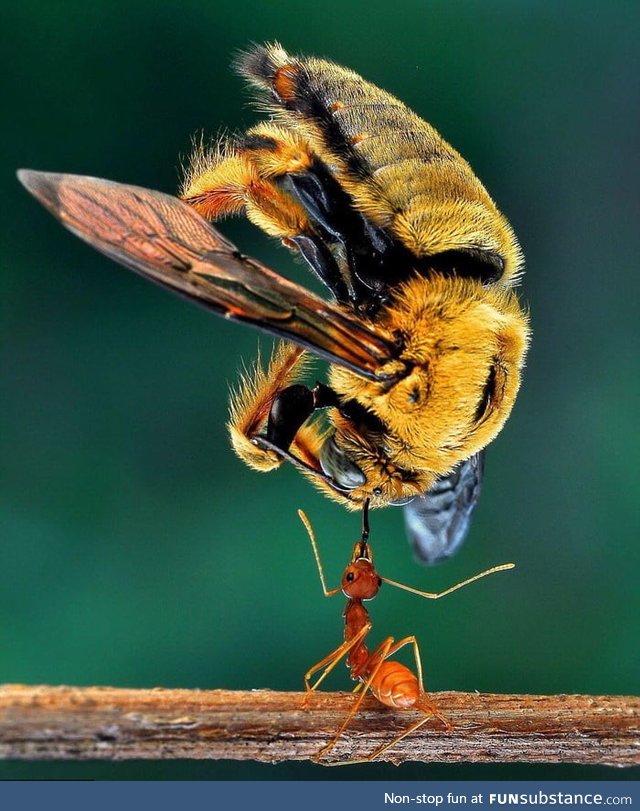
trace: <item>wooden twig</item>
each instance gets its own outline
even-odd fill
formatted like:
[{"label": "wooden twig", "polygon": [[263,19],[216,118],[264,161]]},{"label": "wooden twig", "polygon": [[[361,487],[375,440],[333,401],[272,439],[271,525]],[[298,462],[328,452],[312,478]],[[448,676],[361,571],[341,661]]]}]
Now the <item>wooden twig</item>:
[{"label": "wooden twig", "polygon": [[[308,759],[332,738],[355,698],[350,693],[316,693],[304,708],[304,694],[259,690],[248,692],[152,689],[144,690],[97,687],[62,687],[9,685],[0,688],[0,757],[7,759],[250,759],[267,762]],[[449,732],[435,719],[384,756],[397,762],[412,760],[431,762],[563,762],[625,766],[640,763],[640,698],[613,696],[543,696],[442,692],[431,696],[455,727]],[[337,760],[366,755],[419,717],[410,712],[393,712],[368,697],[354,722],[331,754]]]}]

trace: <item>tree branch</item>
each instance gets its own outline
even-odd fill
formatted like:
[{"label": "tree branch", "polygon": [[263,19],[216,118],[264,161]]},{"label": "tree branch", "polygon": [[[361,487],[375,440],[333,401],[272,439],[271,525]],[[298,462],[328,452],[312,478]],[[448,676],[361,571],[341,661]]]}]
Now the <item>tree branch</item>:
[{"label": "tree branch", "polygon": [[[8,685],[0,687],[0,757],[7,759],[228,759],[270,762],[308,759],[332,739],[355,699],[350,693],[315,693],[304,708],[304,694],[259,690],[248,692],[153,689],[149,690]],[[428,762],[562,762],[625,766],[640,763],[640,699],[635,697],[506,695],[444,692],[430,696],[455,727],[447,732],[436,718],[398,744],[382,757],[398,762],[413,760]],[[332,759],[361,758],[394,737],[420,717],[420,713],[391,711],[370,696],[331,754]]]}]

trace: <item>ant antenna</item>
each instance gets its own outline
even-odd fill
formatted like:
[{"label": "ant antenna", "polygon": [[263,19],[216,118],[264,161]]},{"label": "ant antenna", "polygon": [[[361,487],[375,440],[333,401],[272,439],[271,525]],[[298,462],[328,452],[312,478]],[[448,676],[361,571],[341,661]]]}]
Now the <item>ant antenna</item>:
[{"label": "ant antenna", "polygon": [[508,563],[495,566],[454,585],[439,593],[432,593],[421,591],[381,576],[383,581],[390,585],[410,592],[419,596],[431,599],[438,599],[462,588],[471,583],[484,577],[498,572],[505,571],[515,568],[515,563]]},{"label": "ant antenna", "polygon": [[304,512],[300,509],[298,509],[298,515],[306,529],[311,543],[323,591],[326,596],[331,596],[340,592],[341,590],[341,586],[331,590],[327,589],[326,582],[317,544],[314,531],[308,518]]}]

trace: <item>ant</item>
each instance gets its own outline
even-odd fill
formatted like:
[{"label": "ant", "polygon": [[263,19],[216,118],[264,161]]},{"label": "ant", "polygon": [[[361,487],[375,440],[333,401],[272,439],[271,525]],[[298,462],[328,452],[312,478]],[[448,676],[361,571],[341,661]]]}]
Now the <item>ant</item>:
[{"label": "ant", "polygon": [[[396,642],[393,637],[387,637],[370,653],[364,642],[373,626],[363,602],[376,596],[383,582],[429,599],[438,599],[490,574],[514,568],[515,564],[509,563],[493,567],[438,593],[424,592],[380,576],[374,567],[371,549],[369,544],[368,501],[363,506],[362,539],[355,543],[351,560],[343,572],[341,585],[331,590],[327,589],[315,535],[308,518],[302,510],[297,511],[306,529],[312,546],[324,594],[329,597],[341,592],[348,598],[344,612],[345,624],[344,642],[310,669],[304,678],[307,695],[316,690],[326,677],[345,656],[352,680],[359,682],[353,692],[361,690],[360,695],[332,740],[312,758],[319,763],[336,744],[358,710],[369,690],[383,705],[399,710],[418,709],[425,715],[392,740],[365,757],[332,763],[324,761],[325,765],[344,765],[372,761],[422,726],[432,717],[437,717],[449,731],[454,727],[438,710],[424,690],[421,658],[416,636],[410,635]],[[417,676],[406,666],[396,661],[389,661],[390,657],[409,644],[413,649]],[[320,670],[324,670],[315,683],[311,684],[312,677]]]}]

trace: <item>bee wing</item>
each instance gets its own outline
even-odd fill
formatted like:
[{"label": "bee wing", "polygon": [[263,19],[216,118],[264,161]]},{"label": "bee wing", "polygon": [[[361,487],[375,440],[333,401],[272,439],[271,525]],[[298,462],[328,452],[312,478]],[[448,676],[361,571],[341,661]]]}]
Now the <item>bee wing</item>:
[{"label": "bee wing", "polygon": [[244,322],[299,344],[333,363],[342,365],[370,379],[381,379],[380,366],[393,358],[393,343],[346,311],[280,276],[257,261],[241,254],[236,247],[200,217],[191,207],[174,197],[155,191],[84,176],[19,170],[18,179],[69,230],[109,257],[161,285],[227,318]]},{"label": "bee wing", "polygon": [[441,562],[453,555],[465,540],[470,524],[471,518],[479,497],[484,469],[484,450],[463,462],[449,475],[441,479],[428,491],[413,500],[404,507],[405,522],[410,541],[417,559],[425,565],[433,565]]}]

